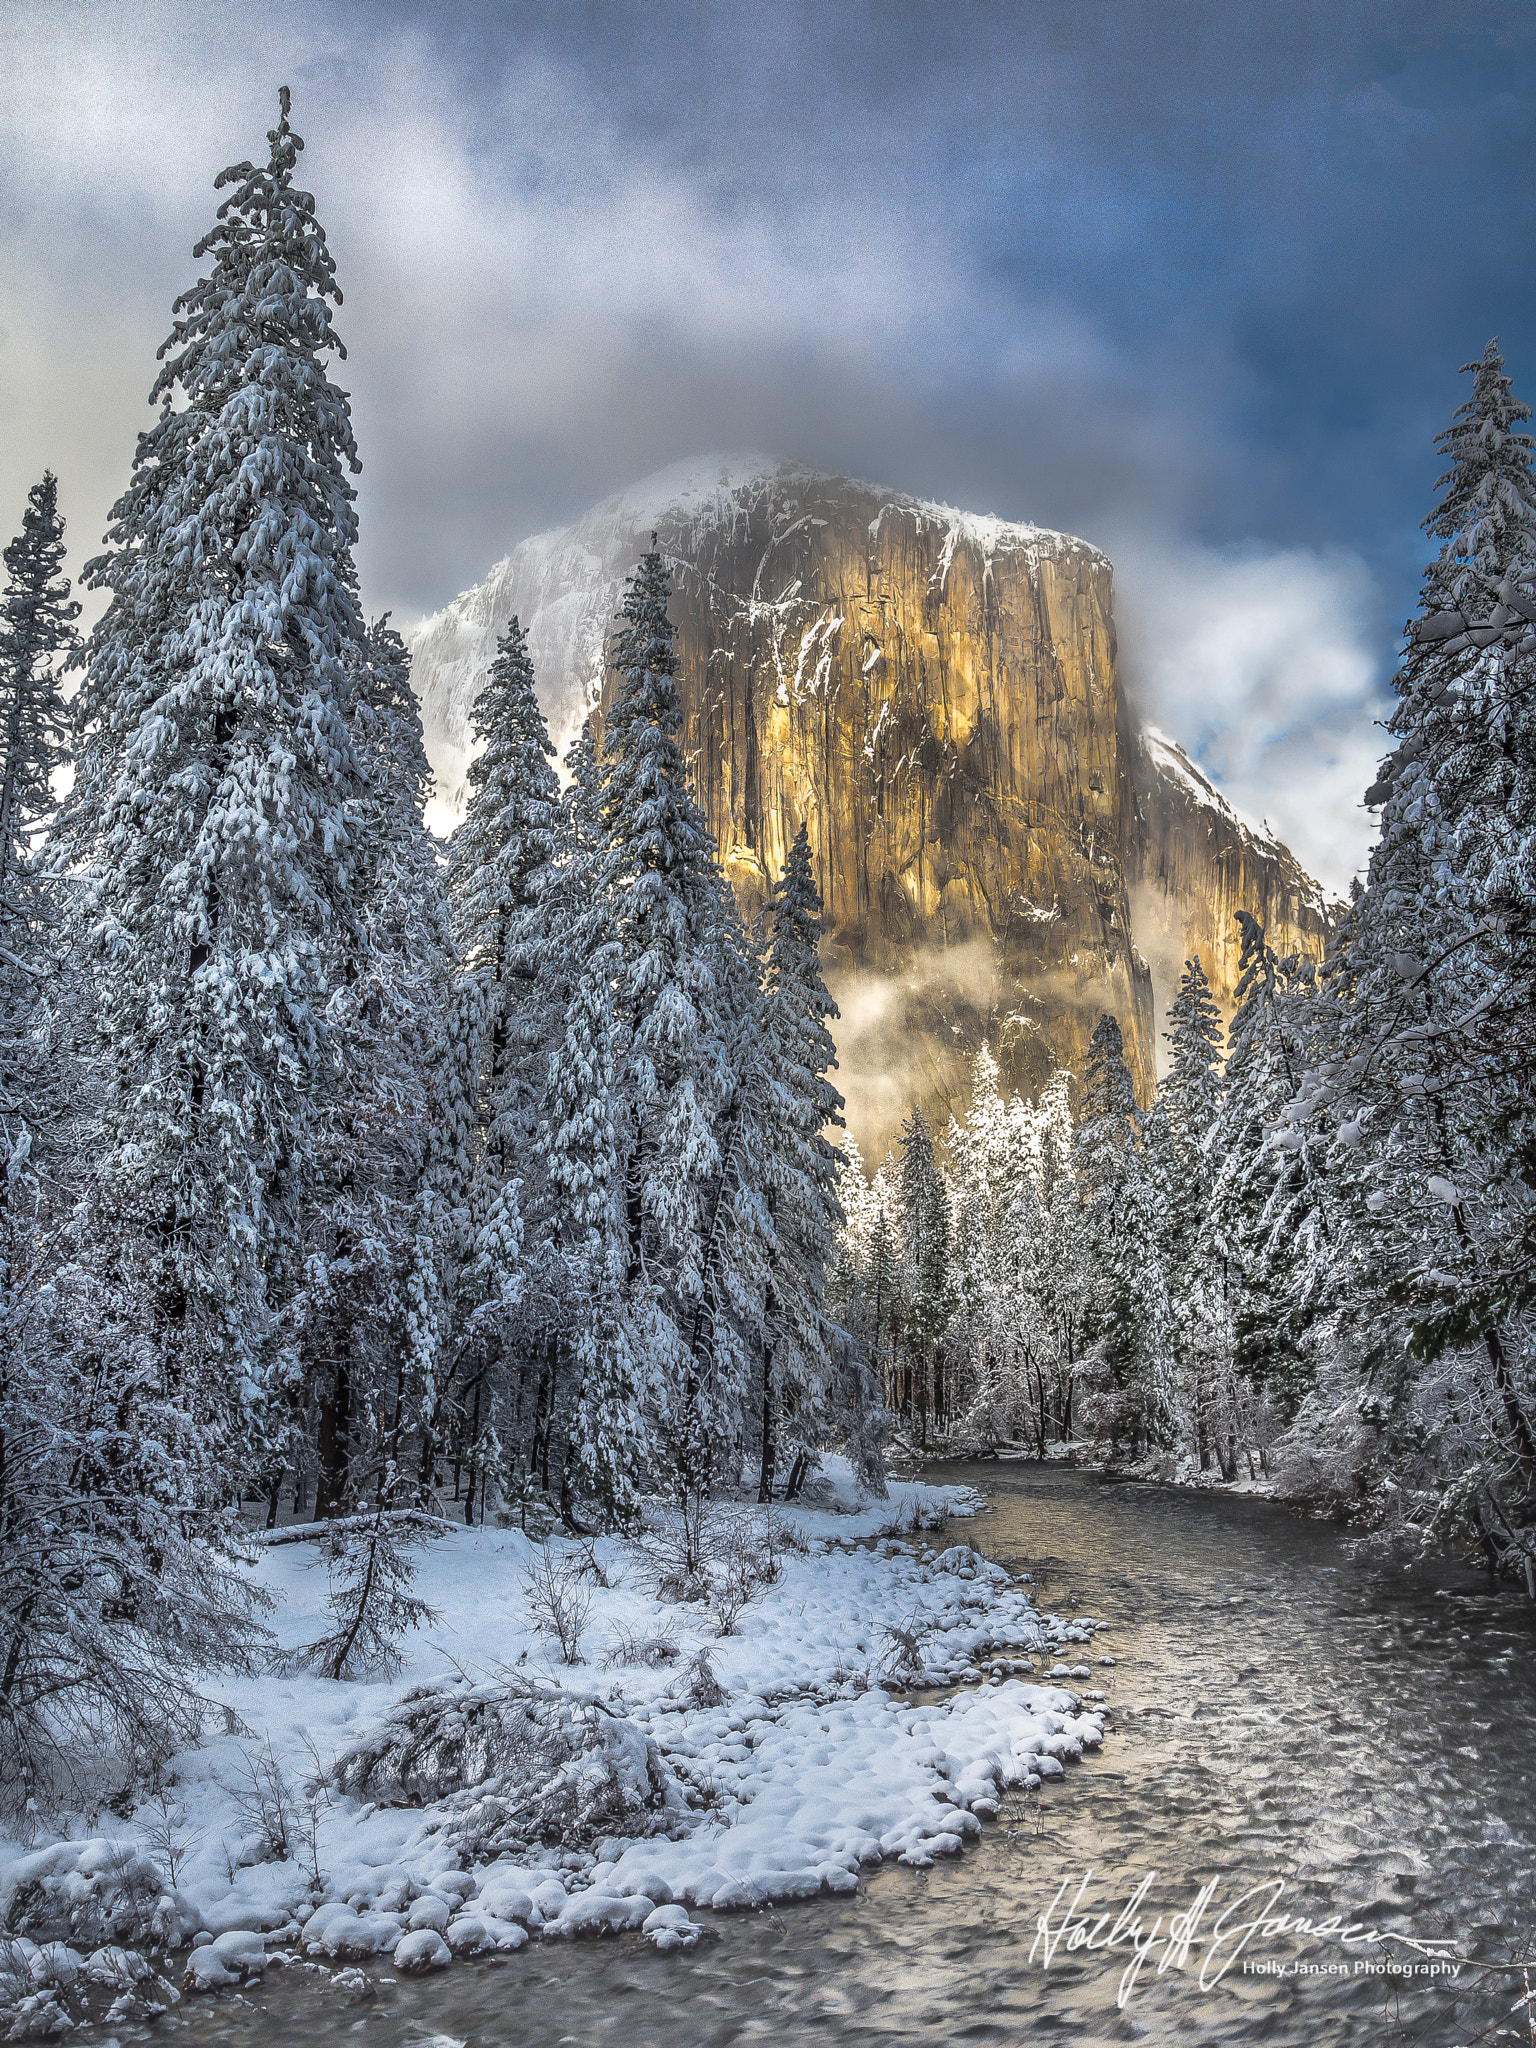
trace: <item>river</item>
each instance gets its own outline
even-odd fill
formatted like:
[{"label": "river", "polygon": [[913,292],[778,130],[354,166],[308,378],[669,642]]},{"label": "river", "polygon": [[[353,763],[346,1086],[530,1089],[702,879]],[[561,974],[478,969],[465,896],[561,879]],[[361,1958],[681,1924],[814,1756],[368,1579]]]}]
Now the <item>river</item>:
[{"label": "river", "polygon": [[1277,1909],[1460,1946],[1488,1959],[1531,1954],[1536,1933],[1536,1612],[1459,1566],[1389,1567],[1355,1561],[1337,1532],[1266,1504],[1021,1463],[944,1468],[927,1476],[981,1486],[993,1512],[957,1529],[1008,1567],[1035,1572],[1046,1609],[1076,1604],[1112,1625],[1094,1646],[1114,1716],[1103,1748],[1034,1798],[1012,1797],[979,1846],[929,1872],[879,1870],[856,1897],[716,1919],[694,1952],[662,1957],[633,1940],[544,1946],[412,1982],[375,1969],[369,1990],[349,1992],[302,1968],[274,1969],[247,2002],[186,2000],[169,2023],[188,2048],[341,2043],[424,2048],[438,2036],[476,2048],[726,2048],[726,2044],[1079,2043],[1340,2044],[1419,2041],[1436,2048],[1487,2037],[1526,1989],[1519,1976],[1464,1972],[1455,1983],[1375,1975],[1381,1950],[1319,1938],[1255,1937],[1247,1952],[1271,1971],[1232,1970],[1210,1990],[1198,1988],[1199,1955],[1157,1977],[1155,1950],[1126,2004],[1116,2004],[1126,1952],[1030,1957],[1037,1917],[1090,1870],[1083,1906],[1115,1913],[1148,1872],[1147,1919],[1188,1907],[1202,1883],[1218,1883],[1208,1919],[1254,1885],[1286,1880]]}]

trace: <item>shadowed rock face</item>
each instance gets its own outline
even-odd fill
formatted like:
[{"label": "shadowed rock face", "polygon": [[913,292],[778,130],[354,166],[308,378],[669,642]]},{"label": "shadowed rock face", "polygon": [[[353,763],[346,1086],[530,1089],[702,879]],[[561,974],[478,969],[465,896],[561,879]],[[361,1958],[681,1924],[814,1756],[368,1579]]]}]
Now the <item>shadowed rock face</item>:
[{"label": "shadowed rock face", "polygon": [[1236,956],[1220,926],[1232,907],[1302,895],[1306,879],[1282,847],[1248,832],[1213,792],[1191,797],[1178,750],[1140,735],[1117,689],[1111,564],[1082,540],[940,507],[796,466],[742,459],[665,472],[557,534],[535,537],[416,635],[417,676],[441,778],[453,788],[475,683],[512,611],[524,618],[557,741],[614,687],[602,664],[603,634],[653,525],[672,568],[687,754],[742,908],[757,911],[802,820],[808,822],[823,902],[827,977],[844,1015],[837,1036],[851,1129],[877,1157],[916,1098],[940,1126],[966,1102],[970,1057],[984,1038],[999,1056],[1005,1085],[1033,1095],[1057,1064],[1080,1070],[1094,1023],[1105,1008],[1118,1015],[1140,1094],[1152,1092],[1156,1025],[1151,971],[1132,945],[1132,905],[1140,903],[1163,952],[1210,933],[1212,983],[1227,1000]]}]

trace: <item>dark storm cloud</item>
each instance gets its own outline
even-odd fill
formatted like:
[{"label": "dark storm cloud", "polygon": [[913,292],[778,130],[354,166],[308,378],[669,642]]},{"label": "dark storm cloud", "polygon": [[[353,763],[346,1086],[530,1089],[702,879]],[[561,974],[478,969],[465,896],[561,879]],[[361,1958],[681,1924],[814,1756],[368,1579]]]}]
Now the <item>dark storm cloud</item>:
[{"label": "dark storm cloud", "polygon": [[[765,448],[1111,542],[1130,586],[1128,672],[1156,711],[1337,879],[1352,866],[1362,821],[1345,796],[1375,751],[1367,719],[1415,586],[1439,430],[1457,399],[1454,370],[1497,329],[1522,387],[1536,385],[1530,268],[1536,56],[1529,17],[1428,6],[895,5],[849,6],[47,7],[10,11],[14,87],[0,122],[5,286],[0,318],[0,488],[14,507],[43,461],[59,468],[76,540],[93,540],[125,469],[174,291],[192,276],[188,249],[211,215],[213,170],[261,147],[277,82],[286,77],[348,296],[343,318],[362,454],[363,575],[370,600],[410,614],[442,603],[522,535],[675,457],[721,446]],[[1306,759],[1332,761],[1328,816],[1302,817],[1286,793]],[[1327,686],[1293,688],[1309,635]]]}]

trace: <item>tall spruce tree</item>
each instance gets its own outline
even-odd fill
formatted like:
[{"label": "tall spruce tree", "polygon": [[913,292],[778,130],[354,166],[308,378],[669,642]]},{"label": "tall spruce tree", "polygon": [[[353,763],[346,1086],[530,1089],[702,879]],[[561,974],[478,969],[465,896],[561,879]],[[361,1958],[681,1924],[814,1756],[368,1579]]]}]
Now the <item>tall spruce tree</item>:
[{"label": "tall spruce tree", "polygon": [[1161,1203],[1163,1261],[1169,1290],[1173,1349],[1201,1470],[1210,1468],[1219,1389],[1230,1362],[1230,1321],[1223,1263],[1210,1257],[1206,1225],[1215,1179],[1212,1139],[1222,1100],[1221,1017],[1198,957],[1187,961],[1164,1034],[1171,1058],[1148,1132],[1150,1161]]},{"label": "tall spruce tree", "polygon": [[[741,1071],[733,1055],[731,910],[706,819],[693,794],[678,734],[682,723],[667,570],[654,538],[627,585],[612,665],[619,679],[603,735],[602,820],[608,847],[607,886],[618,953],[613,997],[615,1137],[622,1208],[621,1327],[631,1359],[646,1359],[648,1401],[668,1444],[680,1493],[696,1497],[740,1434],[743,1388],[719,1347],[729,1334],[718,1297],[729,1205],[743,1132],[736,1110]],[[630,1371],[614,1369],[615,1383],[626,1383]]]},{"label": "tall spruce tree", "polygon": [[18,1195],[40,1135],[60,1112],[48,1031],[54,1009],[45,993],[58,918],[56,895],[40,859],[40,842],[58,805],[53,779],[65,760],[69,714],[60,689],[60,665],[77,640],[73,623],[79,612],[64,574],[64,522],[57,509],[56,478],[49,472],[30,490],[21,533],[3,550],[7,584],[0,602],[0,728],[5,752],[0,782],[0,1144],[7,1187]]},{"label": "tall spruce tree", "polygon": [[1117,1019],[1104,1012],[1092,1035],[1071,1159],[1082,1208],[1084,1243],[1093,1274],[1087,1332],[1109,1376],[1104,1418],[1112,1444],[1128,1434],[1134,1448],[1167,1441],[1172,1425],[1167,1289],[1158,1254],[1159,1218],[1142,1125]]},{"label": "tall spruce tree", "polygon": [[[332,1516],[381,1491],[404,1496],[403,1440],[417,1430],[444,1330],[437,1241],[426,1174],[441,1124],[440,1090],[451,977],[448,923],[438,851],[422,820],[431,781],[407,649],[383,617],[345,650],[349,729],[364,785],[350,806],[354,880],[350,907],[332,920],[324,954],[333,1085],[316,1098],[315,1175],[305,1207],[301,1282],[284,1314],[294,1331],[302,1371],[291,1421],[314,1428],[315,1513]],[[281,1465],[291,1456],[301,1475],[309,1460],[295,1442],[273,1445],[268,1514],[275,1517]]]},{"label": "tall spruce tree", "polygon": [[839,1157],[824,1132],[842,1125],[843,1098],[827,1077],[838,1061],[828,1025],[839,1013],[823,979],[818,951],[822,928],[807,826],[801,823],[768,905],[769,934],[759,1047],[762,1098],[756,1170],[766,1199],[771,1230],[761,1342],[759,1499],[770,1500],[781,1449],[814,1450],[828,1427],[829,1371],[834,1345],[827,1314],[826,1290],[836,1231],[844,1220],[837,1194]]},{"label": "tall spruce tree", "polygon": [[922,1443],[926,1443],[930,1426],[944,1427],[947,1409],[943,1372],[943,1346],[953,1306],[951,1262],[951,1217],[947,1193],[935,1156],[931,1131],[916,1103],[898,1135],[903,1150],[900,1174],[901,1225],[907,1275],[905,1332],[906,1370],[901,1391],[901,1409],[909,1420],[915,1415]]},{"label": "tall spruce tree", "polygon": [[515,616],[504,633],[473,711],[472,733],[482,747],[469,769],[466,817],[450,843],[449,890],[457,952],[480,999],[479,1096],[484,1150],[497,1183],[506,1184],[537,1116],[537,1059],[529,1057],[529,1034],[542,1026],[538,971],[544,951],[542,910],[551,886],[560,845],[561,802],[552,744],[537,696],[525,635]]},{"label": "tall spruce tree", "polygon": [[340,291],[312,197],[293,184],[298,151],[285,87],[265,164],[235,164],[215,181],[230,193],[194,254],[209,269],[180,300],[151,398],[162,410],[135,450],[131,481],[113,511],[107,550],[86,572],[111,601],[92,638],[78,709],[78,773],[67,820],[66,851],[82,878],[77,910],[93,976],[98,1032],[113,1079],[104,1169],[123,1244],[142,1256],[172,1371],[192,1377],[202,1356],[214,1364],[218,1398],[251,1407],[284,1373],[272,1292],[289,1287],[314,1163],[315,1105],[333,1075],[324,1016],[326,943],[355,900],[354,802],[362,786],[347,717],[346,647],[360,636],[353,567],[355,449],[347,400],[326,373]]},{"label": "tall spruce tree", "polygon": [[1284,1143],[1332,1139],[1331,1175],[1348,1205],[1340,1252],[1353,1251],[1354,1351],[1366,1441],[1349,1460],[1357,1491],[1434,1490],[1437,1533],[1471,1540],[1536,1586],[1536,1087],[1528,1052],[1536,985],[1536,651],[1521,616],[1498,596],[1518,598],[1536,559],[1536,478],[1528,408],[1514,396],[1495,342],[1468,368],[1474,387],[1438,444],[1450,460],[1426,528],[1443,544],[1425,573],[1419,618],[1409,626],[1390,729],[1398,743],[1366,799],[1381,806],[1381,833],[1325,982],[1324,1040],[1296,1098]]},{"label": "tall spruce tree", "polygon": [[[563,1289],[552,1283],[558,1228],[547,1183],[529,1188],[551,1047],[561,1023],[560,993],[552,973],[553,892],[561,849],[561,804],[554,757],[521,624],[514,616],[501,639],[475,707],[472,730],[482,747],[470,768],[467,814],[450,845],[448,888],[462,981],[458,1013],[467,1041],[456,1052],[461,1081],[471,1095],[457,1307],[461,1364],[478,1386],[488,1366],[505,1373],[516,1353],[518,1373],[537,1377],[541,1467],[547,1478],[550,1415],[559,1371]],[[530,1290],[527,1267],[531,1250],[544,1268],[542,1284]],[[525,1210],[535,1208],[531,1248]]]},{"label": "tall spruce tree", "polygon": [[1292,1416],[1307,1390],[1314,1363],[1304,1338],[1328,1297],[1331,1261],[1323,1146],[1301,1132],[1293,1143],[1275,1143],[1273,1135],[1306,1070],[1316,984],[1315,965],[1294,955],[1277,956],[1252,913],[1239,911],[1243,939],[1221,1110],[1209,1142],[1215,1173],[1208,1204],[1204,1255],[1218,1266],[1232,1318],[1232,1373],[1224,1390],[1222,1463],[1229,1478],[1251,1394],[1272,1403],[1282,1417]]}]

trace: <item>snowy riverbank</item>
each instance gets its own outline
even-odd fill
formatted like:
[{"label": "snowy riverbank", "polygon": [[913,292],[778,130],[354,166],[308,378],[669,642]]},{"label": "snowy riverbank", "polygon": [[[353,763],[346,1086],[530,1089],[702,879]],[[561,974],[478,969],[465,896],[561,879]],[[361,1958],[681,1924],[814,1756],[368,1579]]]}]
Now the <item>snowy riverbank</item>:
[{"label": "snowy riverbank", "polygon": [[[888,1502],[787,1510],[723,1509],[716,1537],[771,1565],[736,1612],[728,1573],[705,1599],[679,1599],[666,1517],[646,1539],[535,1544],[516,1530],[448,1530],[418,1547],[418,1588],[436,1619],[402,1645],[405,1663],[393,1680],[342,1684],[292,1671],[208,1685],[225,1729],[176,1759],[162,1795],[119,1823],[76,1824],[68,1839],[0,1845],[0,1988],[13,2038],[43,2035],[85,2008],[121,2019],[169,2001],[176,1989],[220,1989],[281,1963],[419,1970],[538,1939],[636,1928],[663,1949],[696,1942],[706,1913],[856,1889],[860,1869],[893,1858],[921,1868],[977,1836],[1008,1788],[1037,1785],[1102,1738],[1102,1713],[1087,1649],[1101,1623],[1038,1614],[1028,1588],[966,1546],[929,1547],[915,1531],[977,1508],[965,1490],[895,1482]],[[255,1574],[274,1602],[271,1625],[288,1652],[322,1633],[326,1570],[311,1542],[265,1549]],[[580,1628],[565,1662],[541,1569]],[[974,1687],[936,1703],[902,1695],[957,1684]]]},{"label": "snowy riverbank", "polygon": [[1050,1442],[1042,1459],[1037,1449],[1009,1442],[981,1452],[972,1446],[952,1451],[941,1449],[930,1453],[928,1463],[941,1464],[956,1458],[971,1460],[988,1456],[1004,1463],[1060,1465],[1110,1477],[1141,1480],[1193,1490],[1264,1499],[1275,1498],[1275,1480],[1256,1471],[1228,1480],[1215,1467],[1202,1470],[1192,1453],[1175,1458],[1163,1452],[1134,1459],[1110,1458],[1092,1439],[1072,1443]]}]

